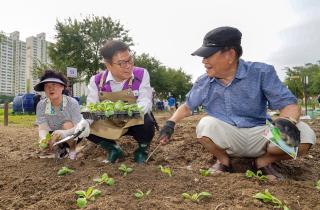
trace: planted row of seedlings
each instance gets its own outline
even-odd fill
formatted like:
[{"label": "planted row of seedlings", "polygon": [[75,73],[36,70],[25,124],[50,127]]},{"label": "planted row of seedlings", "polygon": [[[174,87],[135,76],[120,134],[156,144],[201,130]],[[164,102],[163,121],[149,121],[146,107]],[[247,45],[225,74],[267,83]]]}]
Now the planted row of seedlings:
[{"label": "planted row of seedlings", "polygon": [[[93,185],[86,190],[75,191],[77,198],[76,202],[78,207],[81,208],[85,207],[89,201],[94,202],[97,197],[101,196],[102,192],[98,189],[95,189]],[[277,208],[285,210],[289,210],[286,202],[279,199],[270,193],[266,188],[264,192],[259,192],[253,196],[255,198],[265,203],[271,203],[273,206],[273,208]],[[202,192],[191,194],[185,192],[181,194],[181,195],[184,200],[190,200],[193,202],[199,203],[201,199],[207,198],[213,196],[208,192]],[[255,173],[250,170],[246,170],[245,177],[263,182],[267,182],[268,177],[262,174],[263,173],[259,170]],[[115,180],[113,178],[109,177],[107,173],[103,173],[99,178],[92,180],[97,184],[105,184],[109,186],[113,186],[115,184]],[[133,172],[133,168],[129,167],[122,163],[119,168],[120,174],[124,177]],[[136,199],[140,200],[148,196],[151,192],[151,190],[144,192],[139,189],[133,194]],[[171,168],[160,165],[159,168],[162,173],[172,178],[173,173]],[[66,167],[62,167],[58,172],[58,176],[64,176],[75,171]],[[210,170],[206,169],[200,169],[199,172],[200,175],[206,177],[211,175]],[[316,183],[315,187],[320,193],[320,179]]]}]

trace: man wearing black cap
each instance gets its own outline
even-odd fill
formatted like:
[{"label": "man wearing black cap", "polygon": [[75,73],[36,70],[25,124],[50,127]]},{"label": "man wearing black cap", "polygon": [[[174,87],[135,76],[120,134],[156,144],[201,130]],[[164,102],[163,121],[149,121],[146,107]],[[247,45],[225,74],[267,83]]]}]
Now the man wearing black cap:
[{"label": "man wearing black cap", "polygon": [[285,87],[279,79],[273,66],[258,62],[247,62],[239,58],[242,54],[241,40],[242,34],[238,29],[231,27],[220,27],[210,31],[205,35],[202,46],[191,54],[203,57],[203,63],[207,73],[199,77],[187,95],[186,101],[165,124],[160,133],[160,142],[166,144],[173,133],[175,124],[182,119],[191,115],[191,111],[202,105],[208,114],[201,119],[196,129],[197,137],[203,146],[216,157],[217,161],[210,169],[213,173],[232,172],[230,157],[243,157],[254,158],[253,166],[268,175],[271,180],[283,178],[281,174],[272,167],[272,162],[289,159],[288,155],[261,136],[266,128],[267,104],[270,109],[280,111],[280,116],[274,122],[275,126],[279,128],[283,138],[289,139],[292,144],[299,147],[299,155],[304,155],[315,142],[315,134],[307,124],[299,122],[300,112],[295,96]]}]

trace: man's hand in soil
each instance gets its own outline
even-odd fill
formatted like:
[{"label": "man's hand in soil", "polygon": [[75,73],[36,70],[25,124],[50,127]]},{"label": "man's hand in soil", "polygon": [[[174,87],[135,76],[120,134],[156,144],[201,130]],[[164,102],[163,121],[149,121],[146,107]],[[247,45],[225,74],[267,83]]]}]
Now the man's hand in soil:
[{"label": "man's hand in soil", "polygon": [[167,144],[169,141],[171,137],[174,132],[175,122],[171,121],[169,121],[169,120],[165,122],[165,124],[161,130],[160,129],[160,134],[159,139],[161,144]]},{"label": "man's hand in soil", "polygon": [[288,119],[279,117],[281,118],[277,118],[274,122],[275,127],[279,128],[279,129],[281,133],[281,138],[289,145],[297,147],[300,143],[300,132],[298,128],[296,127],[295,123]]}]

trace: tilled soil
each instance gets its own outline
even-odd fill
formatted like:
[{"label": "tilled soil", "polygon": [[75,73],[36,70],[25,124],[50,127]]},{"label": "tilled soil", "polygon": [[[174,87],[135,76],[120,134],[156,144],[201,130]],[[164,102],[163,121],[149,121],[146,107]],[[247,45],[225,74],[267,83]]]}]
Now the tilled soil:
[{"label": "tilled soil", "polygon": [[[77,160],[73,161],[66,159],[58,160],[46,158],[39,158],[39,150],[36,144],[37,140],[37,129],[31,126],[27,128],[16,126],[0,127],[0,209],[77,209],[75,191],[84,190],[91,186],[102,191],[102,195],[93,202],[88,202],[86,209],[207,209],[272,209],[272,205],[263,203],[252,196],[267,189],[274,195],[285,202],[291,210],[310,209],[320,209],[320,191],[315,188],[316,181],[320,179],[320,149],[319,145],[320,125],[320,120],[307,121],[317,133],[318,142],[305,157],[296,160],[284,161],[278,165],[286,178],[284,181],[270,182],[265,183],[246,178],[244,173],[250,166],[251,160],[243,159],[232,159],[236,173],[215,175],[205,177],[199,176],[199,169],[208,167],[215,162],[211,155],[196,141],[195,132],[195,127],[201,116],[197,115],[184,120],[177,127],[171,143],[165,146],[160,146],[146,165],[138,165],[133,162],[133,153],[137,145],[130,137],[124,137],[118,142],[125,152],[125,157],[115,164],[110,165],[100,162],[106,155],[104,150],[89,142],[81,142],[85,146],[80,152]],[[182,200],[181,194],[185,192],[193,194],[203,191],[209,192],[213,196],[196,203]],[[111,186],[95,184],[93,180],[104,173],[115,179],[115,185]],[[118,168],[122,162],[135,170],[125,177],[121,176]],[[60,178],[56,173],[64,165],[76,171]],[[173,176],[170,177],[160,172],[159,165],[168,166],[173,169]],[[150,194],[142,199],[138,200],[132,195],[138,190],[146,191],[151,190]],[[161,126],[169,116],[157,115],[157,120]],[[156,139],[158,132],[149,150],[154,151],[158,143]]]}]

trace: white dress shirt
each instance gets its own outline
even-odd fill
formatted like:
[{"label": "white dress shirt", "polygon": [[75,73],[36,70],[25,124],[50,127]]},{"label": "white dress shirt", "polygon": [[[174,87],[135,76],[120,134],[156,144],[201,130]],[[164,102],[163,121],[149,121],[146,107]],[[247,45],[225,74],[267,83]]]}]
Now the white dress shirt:
[{"label": "white dress shirt", "polygon": [[[150,77],[148,71],[144,69],[143,79],[142,79],[138,92],[137,105],[143,109],[144,115],[152,110],[152,89],[150,85]],[[99,100],[99,95],[98,88],[95,82],[95,76],[92,76],[89,83],[88,87],[87,106],[91,103],[97,104],[96,103],[100,101]],[[127,80],[121,81],[122,82],[117,82],[114,78],[111,72],[109,70],[105,83],[110,82],[110,84],[112,92],[117,92],[122,90],[124,85]],[[132,73],[132,77],[134,76]]]}]

